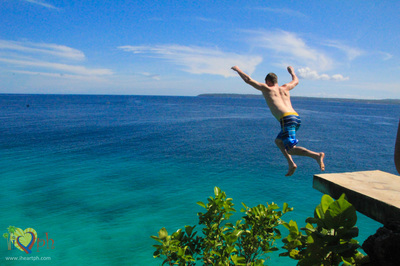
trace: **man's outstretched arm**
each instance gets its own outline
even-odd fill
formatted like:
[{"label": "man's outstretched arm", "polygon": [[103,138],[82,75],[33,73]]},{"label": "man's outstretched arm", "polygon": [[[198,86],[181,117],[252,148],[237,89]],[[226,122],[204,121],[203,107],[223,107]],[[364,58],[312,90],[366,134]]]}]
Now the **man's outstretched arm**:
[{"label": "man's outstretched arm", "polygon": [[237,72],[242,79],[248,84],[254,87],[255,89],[260,90],[262,89],[262,84],[254,80],[248,75],[241,70],[238,66],[235,66],[231,68],[231,69]]},{"label": "man's outstretched arm", "polygon": [[286,87],[286,89],[290,90],[294,88],[294,87],[298,85],[299,81],[292,66],[288,66],[287,69],[289,73],[292,77],[292,81],[288,83],[283,85],[282,87]]}]

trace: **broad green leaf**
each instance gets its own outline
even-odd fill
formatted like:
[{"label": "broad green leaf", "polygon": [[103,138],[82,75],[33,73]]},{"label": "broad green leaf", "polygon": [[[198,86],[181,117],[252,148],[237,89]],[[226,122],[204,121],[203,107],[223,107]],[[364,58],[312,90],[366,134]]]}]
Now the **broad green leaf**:
[{"label": "broad green leaf", "polygon": [[354,227],[346,231],[346,233],[344,233],[342,237],[345,238],[347,238],[348,239],[357,237],[359,234],[359,229],[356,227]]},{"label": "broad green leaf", "polygon": [[289,230],[290,230],[290,226],[289,223],[285,222],[283,222],[282,225]]},{"label": "broad green leaf", "polygon": [[232,234],[225,236],[225,239],[229,245],[231,245],[235,242],[237,241],[238,237],[236,235]]},{"label": "broad green leaf", "polygon": [[195,227],[196,226],[191,227],[193,226],[185,226],[185,231],[188,236],[190,236],[192,234],[193,230]]},{"label": "broad green leaf", "polygon": [[197,202],[197,204],[204,208],[206,208],[206,205],[202,202],[198,201],[200,202]]},{"label": "broad green leaf", "polygon": [[344,265],[355,265],[355,259],[353,257],[349,257],[347,258],[341,257],[341,258],[344,263]]},{"label": "broad green leaf", "polygon": [[321,203],[322,210],[325,214],[326,211],[329,207],[334,201],[329,195],[325,194],[322,196]]},{"label": "broad green leaf", "polygon": [[294,232],[298,233],[299,232],[297,222],[296,222],[292,220],[289,222],[290,230],[290,232]]},{"label": "broad green leaf", "polygon": [[214,189],[214,193],[217,198],[218,196],[219,195],[221,191],[220,188],[216,187]]},{"label": "broad green leaf", "polygon": [[160,240],[160,238],[156,236],[151,236],[151,238],[161,243],[164,241]]},{"label": "broad green leaf", "polygon": [[341,197],[336,201],[331,204],[328,209],[326,215],[326,221],[325,221],[330,228],[334,228],[336,229],[340,227],[340,226],[344,226],[344,228],[349,229],[353,227],[356,223],[357,219],[356,211],[354,207],[348,201],[343,198],[345,197]]},{"label": "broad green leaf", "polygon": [[309,217],[306,219],[306,223],[314,224],[319,223],[317,222],[321,220],[319,218]]},{"label": "broad green leaf", "polygon": [[297,234],[292,234],[292,233],[288,235],[286,239],[290,242],[297,240]]},{"label": "broad green leaf", "polygon": [[183,250],[180,246],[178,249],[177,255],[179,256],[183,256],[184,254],[184,248]]},{"label": "broad green leaf", "polygon": [[163,240],[164,239],[168,236],[168,234],[167,230],[163,227],[158,233],[159,239]]},{"label": "broad green leaf", "polygon": [[307,237],[306,242],[307,244],[311,244],[314,243],[314,240],[312,236],[311,235]]},{"label": "broad green leaf", "polygon": [[293,211],[293,208],[290,208],[286,202],[283,204],[282,213],[284,214],[288,212]]},{"label": "broad green leaf", "polygon": [[214,250],[213,251],[212,249],[211,254],[216,255],[220,257],[222,255],[220,253]]},{"label": "broad green leaf", "polygon": [[325,215],[325,213],[324,212],[321,204],[319,204],[315,209],[314,215],[315,219],[324,219]]},{"label": "broad green leaf", "polygon": [[299,256],[299,251],[294,249],[289,252],[289,256],[294,259],[297,260]]}]

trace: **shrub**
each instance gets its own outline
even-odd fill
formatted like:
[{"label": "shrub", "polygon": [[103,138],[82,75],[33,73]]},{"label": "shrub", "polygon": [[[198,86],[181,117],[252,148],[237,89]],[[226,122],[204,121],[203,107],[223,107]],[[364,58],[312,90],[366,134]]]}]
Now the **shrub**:
[{"label": "shrub", "polygon": [[360,265],[369,259],[357,250],[360,247],[357,240],[353,238],[358,236],[358,229],[355,225],[357,220],[356,211],[354,207],[345,199],[344,193],[336,202],[328,195],[323,195],[320,204],[315,208],[314,216],[306,219],[307,224],[305,228],[300,228],[307,234],[303,235],[299,230],[296,222],[292,221],[283,224],[289,231],[289,235],[282,240],[285,244],[283,248],[289,251],[279,255],[283,256],[287,256],[299,261],[297,265],[304,265],[308,266],[317,265]]},{"label": "shrub", "polygon": [[280,256],[287,256],[298,261],[298,265],[302,266],[325,265],[360,265],[368,260],[368,256],[364,256],[356,249],[360,247],[354,237],[358,236],[358,229],[355,225],[357,220],[356,210],[345,198],[344,193],[336,202],[329,195],[323,195],[321,202],[315,209],[314,216],[306,219],[307,224],[305,228],[300,229],[306,233],[304,234],[299,230],[296,222],[291,220],[288,224],[280,218],[286,213],[293,210],[285,202],[281,211],[275,203],[265,205],[261,204],[251,208],[242,203],[243,207],[240,211],[245,213],[243,219],[237,220],[234,224],[227,221],[236,212],[231,198],[227,198],[226,194],[215,186],[214,191],[215,197],[209,197],[207,203],[197,202],[207,211],[198,213],[199,223],[202,229],[200,236],[193,226],[186,226],[170,235],[164,227],[158,232],[158,236],[150,236],[159,243],[155,247],[154,258],[160,257],[164,259],[163,264],[172,265],[195,265],[198,260],[204,265],[222,265],[226,266],[235,265],[257,266],[264,265],[267,253],[277,251],[276,240],[281,239],[281,233],[277,226],[282,225],[289,230],[289,234],[282,241],[287,252],[281,253]]},{"label": "shrub", "polygon": [[250,208],[243,204],[244,209],[240,210],[245,213],[244,220],[239,220],[234,224],[228,222],[229,218],[236,212],[231,198],[227,198],[225,192],[221,191],[217,186],[214,190],[215,197],[208,198],[207,204],[202,202],[197,203],[207,211],[198,213],[199,219],[199,224],[203,227],[202,232],[202,236],[198,236],[194,230],[195,226],[186,226],[185,229],[180,229],[170,236],[164,227],[158,232],[158,236],[151,237],[160,243],[153,246],[157,249],[154,253],[154,257],[163,257],[164,261],[163,264],[176,265],[195,265],[195,261],[200,261],[205,265],[264,265],[266,254],[270,252],[278,250],[275,245],[275,240],[281,238],[281,234],[277,227],[282,223],[281,216],[285,213],[292,210],[285,202],[282,211],[278,211],[279,207],[273,203],[266,206],[261,204],[255,207]]}]

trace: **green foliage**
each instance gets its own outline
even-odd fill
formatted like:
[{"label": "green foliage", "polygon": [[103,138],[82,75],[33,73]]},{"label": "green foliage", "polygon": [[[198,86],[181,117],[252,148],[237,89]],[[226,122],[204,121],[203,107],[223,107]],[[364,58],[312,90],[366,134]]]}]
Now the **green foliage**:
[{"label": "green foliage", "polygon": [[263,265],[264,261],[261,257],[265,254],[271,252],[276,251],[279,249],[274,246],[276,240],[281,238],[281,234],[277,227],[283,222],[281,219],[282,215],[293,209],[288,207],[287,203],[284,203],[282,211],[276,211],[280,208],[274,203],[265,206],[261,204],[252,208],[247,207],[243,202],[242,204],[245,208],[241,210],[247,214],[243,217],[245,222],[244,224],[238,224],[237,227],[240,228],[243,232],[237,244],[239,256],[245,259],[246,262],[254,262],[254,265]]},{"label": "green foliage", "polygon": [[328,195],[323,195],[321,202],[315,209],[314,216],[306,219],[307,225],[300,229],[306,232],[305,236],[299,229],[296,222],[292,221],[283,224],[289,231],[289,235],[282,240],[285,244],[283,248],[288,251],[279,255],[283,256],[288,256],[298,261],[299,266],[305,265],[309,266],[318,265],[361,265],[367,258],[362,255],[357,249],[359,248],[358,242],[353,238],[358,236],[358,229],[355,225],[357,220],[356,211],[354,207],[345,199],[344,193],[336,202]]},{"label": "green foliage", "polygon": [[196,232],[193,232],[194,227],[189,226],[185,226],[185,230],[180,229],[171,235],[170,236],[165,228],[163,228],[158,232],[158,236],[150,236],[162,245],[152,245],[157,249],[154,253],[154,257],[158,257],[162,255],[166,257],[163,264],[175,265],[195,265],[193,255],[200,251],[200,238],[196,236]]},{"label": "green foliage", "polygon": [[238,220],[233,224],[228,222],[229,218],[236,212],[231,198],[227,198],[226,194],[217,187],[214,190],[215,197],[209,197],[207,203],[200,202],[196,203],[207,211],[198,213],[199,219],[199,223],[202,227],[202,236],[198,236],[191,226],[186,226],[184,230],[180,229],[170,236],[164,227],[158,232],[158,236],[151,236],[160,244],[153,246],[157,249],[154,253],[154,257],[163,257],[164,261],[163,264],[174,265],[195,265],[195,261],[201,261],[203,265],[264,265],[264,259],[267,253],[278,250],[275,246],[275,240],[281,238],[280,232],[277,228],[282,222],[281,216],[292,209],[285,203],[282,211],[278,211],[279,207],[275,204],[259,205],[255,207],[251,208],[242,203],[244,207],[241,211],[245,213],[243,220]]},{"label": "green foliage", "polygon": [[231,198],[227,198],[226,194],[215,186],[214,191],[215,197],[208,197],[207,203],[197,202],[206,212],[198,212],[199,224],[202,229],[199,235],[194,226],[187,226],[170,235],[164,227],[158,232],[158,236],[151,237],[159,243],[155,247],[154,257],[160,257],[164,259],[163,264],[172,265],[195,265],[197,261],[205,265],[221,265],[225,266],[236,265],[257,266],[264,265],[267,253],[278,250],[275,242],[282,237],[277,226],[282,225],[290,232],[282,241],[287,252],[280,254],[280,256],[287,256],[298,261],[298,265],[302,266],[355,265],[361,265],[368,261],[368,257],[361,254],[357,249],[360,247],[354,237],[358,236],[358,229],[355,225],[357,220],[356,210],[345,198],[344,193],[336,202],[328,195],[323,196],[320,203],[314,211],[314,216],[306,219],[306,227],[299,229],[296,221],[284,222],[281,218],[284,214],[292,210],[285,202],[281,211],[275,203],[265,205],[261,204],[251,208],[242,203],[244,216],[233,224],[228,221],[236,211]]}]

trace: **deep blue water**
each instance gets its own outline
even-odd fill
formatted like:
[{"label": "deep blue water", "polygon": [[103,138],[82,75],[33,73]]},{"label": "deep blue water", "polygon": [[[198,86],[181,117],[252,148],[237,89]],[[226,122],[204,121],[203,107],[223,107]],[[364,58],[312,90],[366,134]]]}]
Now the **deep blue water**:
[{"label": "deep blue water", "polygon": [[[298,168],[294,176],[285,178],[287,163],[273,141],[279,131],[279,123],[273,118],[262,99],[209,98],[195,97],[36,95],[0,95],[0,213],[0,234],[6,233],[9,225],[23,228],[35,228],[40,239],[51,238],[54,242],[54,249],[43,247],[32,247],[32,254],[28,255],[19,250],[7,250],[6,239],[0,241],[0,265],[18,265],[4,259],[9,256],[46,256],[52,259],[42,263],[56,265],[160,265],[161,261],[152,258],[154,240],[149,237],[164,226],[170,233],[185,225],[197,225],[197,213],[203,209],[195,203],[212,196],[214,186],[218,186],[233,198],[240,216],[241,201],[250,206],[273,201],[280,206],[286,201],[295,210],[282,219],[295,219],[301,227],[319,203],[322,194],[312,188],[312,176],[320,172],[316,163],[308,158],[295,158]],[[339,172],[373,170],[377,169],[395,174],[393,154],[399,116],[399,105],[293,98],[293,105],[302,118],[302,125],[298,133],[299,144],[312,150],[325,152],[326,172]],[[359,242],[363,241],[382,225],[360,214],[357,225],[360,229]],[[268,261],[268,265],[296,265],[296,261],[277,257],[277,253]]]}]

